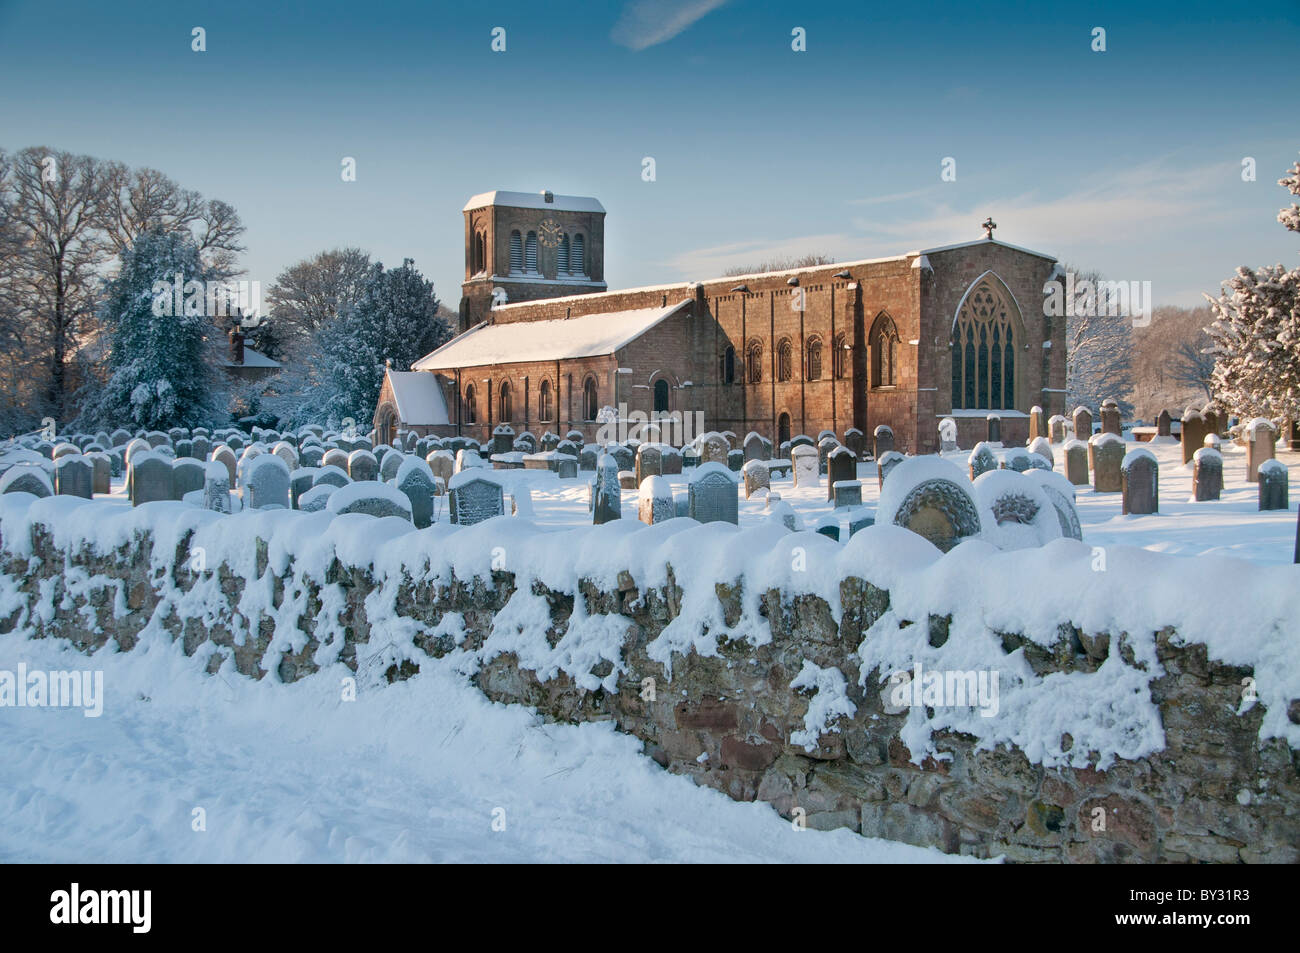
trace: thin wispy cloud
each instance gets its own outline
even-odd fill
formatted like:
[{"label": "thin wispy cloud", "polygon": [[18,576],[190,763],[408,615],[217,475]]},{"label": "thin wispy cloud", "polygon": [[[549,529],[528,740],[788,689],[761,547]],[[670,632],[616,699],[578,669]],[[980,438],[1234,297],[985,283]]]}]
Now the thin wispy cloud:
[{"label": "thin wispy cloud", "polygon": [[611,40],[635,51],[639,51],[674,38],[710,12],[724,5],[727,0],[635,0],[624,6],[622,14],[610,33]]}]

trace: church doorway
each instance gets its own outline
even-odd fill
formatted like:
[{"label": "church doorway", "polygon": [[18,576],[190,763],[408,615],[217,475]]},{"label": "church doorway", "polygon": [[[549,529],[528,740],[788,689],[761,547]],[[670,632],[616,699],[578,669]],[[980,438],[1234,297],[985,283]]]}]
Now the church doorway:
[{"label": "church doorway", "polygon": [[783,413],[778,417],[777,438],[777,442],[778,448],[791,439],[791,419],[789,413]]},{"label": "church doorway", "polygon": [[668,382],[664,379],[659,379],[654,383],[653,398],[653,410],[656,412],[669,412],[669,387]]}]

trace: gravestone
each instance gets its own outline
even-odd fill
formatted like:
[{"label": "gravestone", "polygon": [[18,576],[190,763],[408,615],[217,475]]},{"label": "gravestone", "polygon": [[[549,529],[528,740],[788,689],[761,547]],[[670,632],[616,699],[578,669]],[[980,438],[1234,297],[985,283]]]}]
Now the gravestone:
[{"label": "gravestone", "polygon": [[1082,541],[1082,530],[1075,502],[1075,492],[1073,487],[1065,477],[1050,471],[1033,470],[1026,472],[1026,477],[1037,482],[1044,494],[1055,508],[1063,537]]},{"label": "gravestone", "polygon": [[738,524],[738,486],[736,477],[728,468],[716,463],[705,463],[693,474],[688,486],[688,498],[689,516],[700,522],[723,521]]},{"label": "gravestone", "polygon": [[984,473],[998,468],[999,464],[995,455],[987,442],[978,442],[968,458],[969,475],[972,482]]},{"label": "gravestone", "polygon": [[1261,463],[1258,469],[1259,497],[1259,511],[1285,510],[1289,508],[1289,481],[1288,468],[1280,460],[1270,459]]},{"label": "gravestone", "polygon": [[179,458],[195,457],[193,440],[187,438],[183,438],[175,442],[176,453]]},{"label": "gravestone", "polygon": [[513,450],[515,432],[508,424],[501,424],[493,429],[492,434],[491,453],[505,453]]},{"label": "gravestone", "polygon": [[173,468],[169,460],[155,453],[144,451],[133,454],[130,472],[130,496],[132,507],[151,502],[174,499],[173,486]]},{"label": "gravestone", "polygon": [[834,483],[844,481],[856,481],[857,473],[857,461],[855,455],[847,447],[837,446],[829,453],[827,458],[828,488],[827,501],[835,499]]},{"label": "gravestone", "polygon": [[409,502],[405,496],[390,485],[377,481],[354,481],[345,488],[337,489],[329,495],[324,508],[335,515],[362,514],[378,518],[395,517],[409,521],[413,520]]},{"label": "gravestone", "polygon": [[805,444],[792,446],[791,453],[794,484],[796,487],[807,486],[817,486],[819,479],[819,467],[818,452],[815,447]]},{"label": "gravestone", "polygon": [[638,517],[643,523],[652,524],[675,518],[676,508],[671,484],[661,475],[649,475],[640,485],[638,493]]},{"label": "gravestone", "polygon": [[742,469],[745,496],[748,500],[757,489],[770,489],[770,472],[764,460],[752,459],[745,463]]},{"label": "gravestone", "polygon": [[348,466],[348,453],[341,449],[337,448],[330,448],[324,454],[321,461],[321,466],[331,466],[336,467],[344,472],[347,472]]},{"label": "gravestone", "polygon": [[348,456],[348,475],[353,482],[368,482],[376,480],[378,473],[378,460],[371,451],[364,449],[355,449]]},{"label": "gravestone", "polygon": [[905,455],[898,451],[889,451],[877,459],[878,489],[883,490],[884,483],[890,473],[895,467],[906,459]]},{"label": "gravestone", "polygon": [[995,445],[999,446],[1002,444],[1001,427],[1001,419],[999,415],[993,414],[989,414],[986,418],[986,442],[991,445]]},{"label": "gravestone", "polygon": [[1187,464],[1191,462],[1195,452],[1203,446],[1204,437],[1208,431],[1205,420],[1202,414],[1193,408],[1188,408],[1184,413],[1182,420],[1181,438],[1182,458],[1182,463]]},{"label": "gravestone", "polygon": [[1204,442],[1204,446],[1213,449],[1217,451],[1221,451],[1221,437],[1216,433],[1210,433],[1206,435]]},{"label": "gravestone", "polygon": [[1091,412],[1082,405],[1073,410],[1072,419],[1075,438],[1085,442],[1089,440],[1093,434],[1093,418]]},{"label": "gravestone", "polygon": [[946,417],[939,422],[940,453],[955,452],[959,450],[957,440],[958,428],[954,418]]},{"label": "gravestone", "polygon": [[1202,414],[1206,422],[1207,433],[1220,434],[1227,428],[1227,413],[1217,401],[1210,401],[1203,409]]},{"label": "gravestone", "polygon": [[433,517],[433,498],[435,494],[434,477],[429,465],[416,456],[411,456],[406,458],[395,477],[397,489],[406,496],[409,501],[412,521],[417,528],[425,528],[431,525]]},{"label": "gravestone", "polygon": [[814,527],[816,533],[827,537],[838,542],[840,538],[841,530],[839,516],[832,514],[827,514],[818,519]]},{"label": "gravestone", "polygon": [[396,476],[406,458],[404,454],[399,451],[394,450],[385,454],[380,462],[379,479],[384,482],[392,481]]},{"label": "gravestone", "polygon": [[1033,467],[1032,456],[1025,448],[1012,448],[1003,454],[1000,464],[1000,468],[1022,473]]},{"label": "gravestone", "polygon": [[290,471],[298,468],[300,464],[298,451],[289,442],[281,440],[273,445],[271,452],[282,459]]},{"label": "gravestone", "polygon": [[730,443],[724,435],[716,432],[711,432],[704,435],[700,443],[700,450],[699,465],[703,466],[709,463],[718,463],[726,467],[728,461],[728,456],[730,452]]},{"label": "gravestone", "polygon": [[578,461],[568,456],[561,456],[556,462],[555,467],[555,471],[559,479],[576,479],[578,474]]},{"label": "gravestone", "polygon": [[445,482],[449,482],[455,472],[455,460],[451,451],[444,449],[433,451],[427,456],[426,460],[435,478],[440,478]]},{"label": "gravestone", "polygon": [[205,484],[205,464],[191,458],[182,458],[173,462],[173,489],[174,499],[181,500],[185,499],[185,494],[203,489]]},{"label": "gravestone", "polygon": [[84,455],[75,452],[71,454],[66,454],[55,459],[55,486],[57,495],[77,496],[87,499],[92,499],[94,491],[94,466]]},{"label": "gravestone", "polygon": [[969,488],[951,480],[940,478],[930,478],[920,481],[910,489],[894,510],[891,522],[924,537],[943,552],[948,552],[965,538],[979,536],[983,531],[978,507]]},{"label": "gravestone", "polygon": [[1036,455],[1047,461],[1049,470],[1054,467],[1054,457],[1050,441],[1045,437],[1039,436],[1032,439],[1029,444],[1028,450],[1031,455]]},{"label": "gravestone", "polygon": [[1124,440],[1113,434],[1106,433],[1094,435],[1092,444],[1094,462],[1093,477],[1094,491],[1099,493],[1106,492],[1123,492],[1123,464],[1126,452]]},{"label": "gravestone", "polygon": [[592,447],[583,447],[579,454],[579,468],[584,471],[595,471],[598,455],[596,449]]},{"label": "gravestone", "polygon": [[278,507],[289,508],[290,502],[289,489],[291,472],[283,459],[274,454],[262,454],[251,461],[244,474],[244,497],[246,508],[259,509]]},{"label": "gravestone", "polygon": [[547,452],[556,450],[560,441],[559,436],[548,430],[544,432],[541,441],[541,448],[542,452]]},{"label": "gravestone", "polygon": [[1220,499],[1223,483],[1223,461],[1221,453],[1217,449],[1202,447],[1193,456],[1193,497],[1196,502],[1215,501]]},{"label": "gravestone", "polygon": [[661,445],[661,459],[662,473],[665,475],[678,475],[682,473],[683,467],[683,454],[678,450],[665,445]]},{"label": "gravestone", "polygon": [[1036,405],[1031,408],[1029,419],[1029,433],[1028,438],[1031,443],[1035,439],[1039,438],[1048,439],[1048,428],[1046,415],[1044,409],[1040,406]]},{"label": "gravestone", "polygon": [[1065,476],[1071,484],[1077,486],[1086,485],[1090,482],[1089,477],[1089,468],[1088,447],[1083,441],[1076,438],[1071,438],[1064,443]]},{"label": "gravestone", "polygon": [[504,498],[502,485],[486,476],[487,471],[481,468],[472,468],[457,473],[449,484],[451,522],[460,525],[470,525],[504,514]]},{"label": "gravestone", "polygon": [[614,458],[618,466],[619,471],[634,471],[635,460],[634,452],[628,447],[621,444],[611,444],[606,448],[606,452]]},{"label": "gravestone", "polygon": [[230,493],[232,483],[229,471],[220,460],[212,460],[204,464],[204,509],[229,514],[232,510]]},{"label": "gravestone", "polygon": [[834,505],[836,509],[861,506],[862,502],[862,490],[861,483],[856,479],[845,479],[833,483]]},{"label": "gravestone", "polygon": [[1245,431],[1248,455],[1246,479],[1250,482],[1259,482],[1259,468],[1265,461],[1274,459],[1277,431],[1269,420],[1262,418],[1255,418],[1247,424]]},{"label": "gravestone", "polygon": [[1122,515],[1144,515],[1158,512],[1158,463],[1154,454],[1149,450],[1139,447],[1130,451],[1123,457],[1121,465],[1122,489]]},{"label": "gravestone", "polygon": [[227,468],[230,485],[233,486],[235,482],[237,469],[237,461],[234,452],[227,446],[223,444],[216,447],[210,454],[211,460],[219,462]]},{"label": "gravestone", "polygon": [[621,518],[621,488],[618,460],[608,452],[601,455],[597,465],[593,506],[593,524],[600,524]]},{"label": "gravestone", "polygon": [[337,466],[330,465],[319,468],[313,478],[313,487],[323,485],[331,485],[337,488],[348,485],[351,481],[345,472]]},{"label": "gravestone", "polygon": [[[843,444],[851,450],[860,460],[863,456],[865,451],[865,436],[863,432],[855,427],[851,427],[845,430]],[[768,441],[769,451],[772,443]]]},{"label": "gravestone", "polygon": [[827,461],[830,453],[839,446],[838,440],[832,435],[825,435],[818,441],[817,446],[819,461],[819,473],[823,474],[827,473]]},{"label": "gravestone", "polygon": [[635,477],[637,488],[641,485],[647,477],[654,475],[662,475],[662,455],[658,444],[643,444],[637,448],[635,459]]},{"label": "gravestone", "polygon": [[873,455],[878,461],[883,454],[895,449],[895,438],[893,430],[890,426],[882,424],[875,428],[873,434]]},{"label": "gravestone", "polygon": [[97,494],[106,494],[111,493],[112,461],[108,453],[101,452],[92,452],[86,455],[93,467],[92,484],[92,493]]},{"label": "gravestone", "polygon": [[585,443],[585,436],[581,430],[571,429],[565,434],[565,439],[575,443],[580,449]]},{"label": "gravestone", "polygon": [[290,500],[291,508],[298,509],[301,496],[313,487],[318,468],[301,467],[292,471],[290,475]]},{"label": "gravestone", "polygon": [[40,464],[30,463],[20,463],[11,467],[0,476],[0,493],[28,493],[41,499],[54,495],[53,487],[49,477],[45,470]]},{"label": "gravestone", "polygon": [[1167,409],[1162,409],[1157,418],[1157,437],[1171,437],[1172,418]]},{"label": "gravestone", "polygon": [[580,452],[580,447],[571,440],[565,439],[560,442],[555,449],[557,453],[569,455],[576,459]]},{"label": "gravestone", "polygon": [[733,449],[728,452],[727,465],[731,471],[738,473],[744,465],[744,452],[740,449]]},{"label": "gravestone", "polygon": [[1050,442],[1054,444],[1064,443],[1066,439],[1067,419],[1061,415],[1053,415],[1048,422]]},{"label": "gravestone", "polygon": [[770,452],[768,457],[763,456],[763,438],[757,432],[751,431],[746,435],[743,445],[744,462],[766,459],[770,458]]},{"label": "gravestone", "polygon": [[1117,435],[1122,435],[1120,409],[1114,399],[1105,399],[1100,407],[1101,417],[1101,429],[1103,433],[1111,433]]}]

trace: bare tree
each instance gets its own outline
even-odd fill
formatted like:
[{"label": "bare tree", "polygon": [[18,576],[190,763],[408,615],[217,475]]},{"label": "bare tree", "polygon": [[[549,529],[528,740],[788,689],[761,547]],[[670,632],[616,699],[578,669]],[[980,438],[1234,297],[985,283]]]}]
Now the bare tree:
[{"label": "bare tree", "polygon": [[284,269],[268,292],[269,319],[254,336],[254,345],[277,359],[290,356],[305,346],[316,333],[346,315],[359,300],[369,278],[372,266],[368,252],[350,247],[325,251]]},{"label": "bare tree", "polygon": [[1082,294],[1067,313],[1067,399],[1071,406],[1081,405],[1096,409],[1104,399],[1115,398],[1126,417],[1132,413],[1133,408],[1129,398],[1132,385],[1130,352],[1131,344],[1132,317],[1109,295],[1113,294],[1096,271],[1081,272],[1066,264],[1064,270],[1075,275],[1075,288],[1084,288],[1087,281],[1093,289],[1092,295]]}]

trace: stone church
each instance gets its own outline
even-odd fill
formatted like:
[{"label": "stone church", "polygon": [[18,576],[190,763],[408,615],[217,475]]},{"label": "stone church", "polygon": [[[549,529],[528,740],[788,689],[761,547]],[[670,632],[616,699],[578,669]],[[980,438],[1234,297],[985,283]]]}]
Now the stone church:
[{"label": "stone church", "polygon": [[1000,415],[1004,443],[1025,443],[1030,408],[1065,414],[1066,318],[1044,316],[1044,284],[1061,273],[1054,257],[994,240],[990,220],[984,238],[876,259],[614,291],[606,290],[603,265],[605,209],[591,197],[495,191],[474,196],[464,207],[465,270],[457,336],[404,371],[387,373],[374,420],[381,443],[401,429],[442,436],[460,434],[486,442],[495,426],[507,422],[516,433],[581,430],[590,441],[598,430],[597,414],[608,405],[624,412],[702,414],[705,430],[754,431],[780,443],[794,435],[891,426],[898,449],[919,454],[938,450],[938,421],[953,416],[962,448],[984,438],[988,414]]}]

